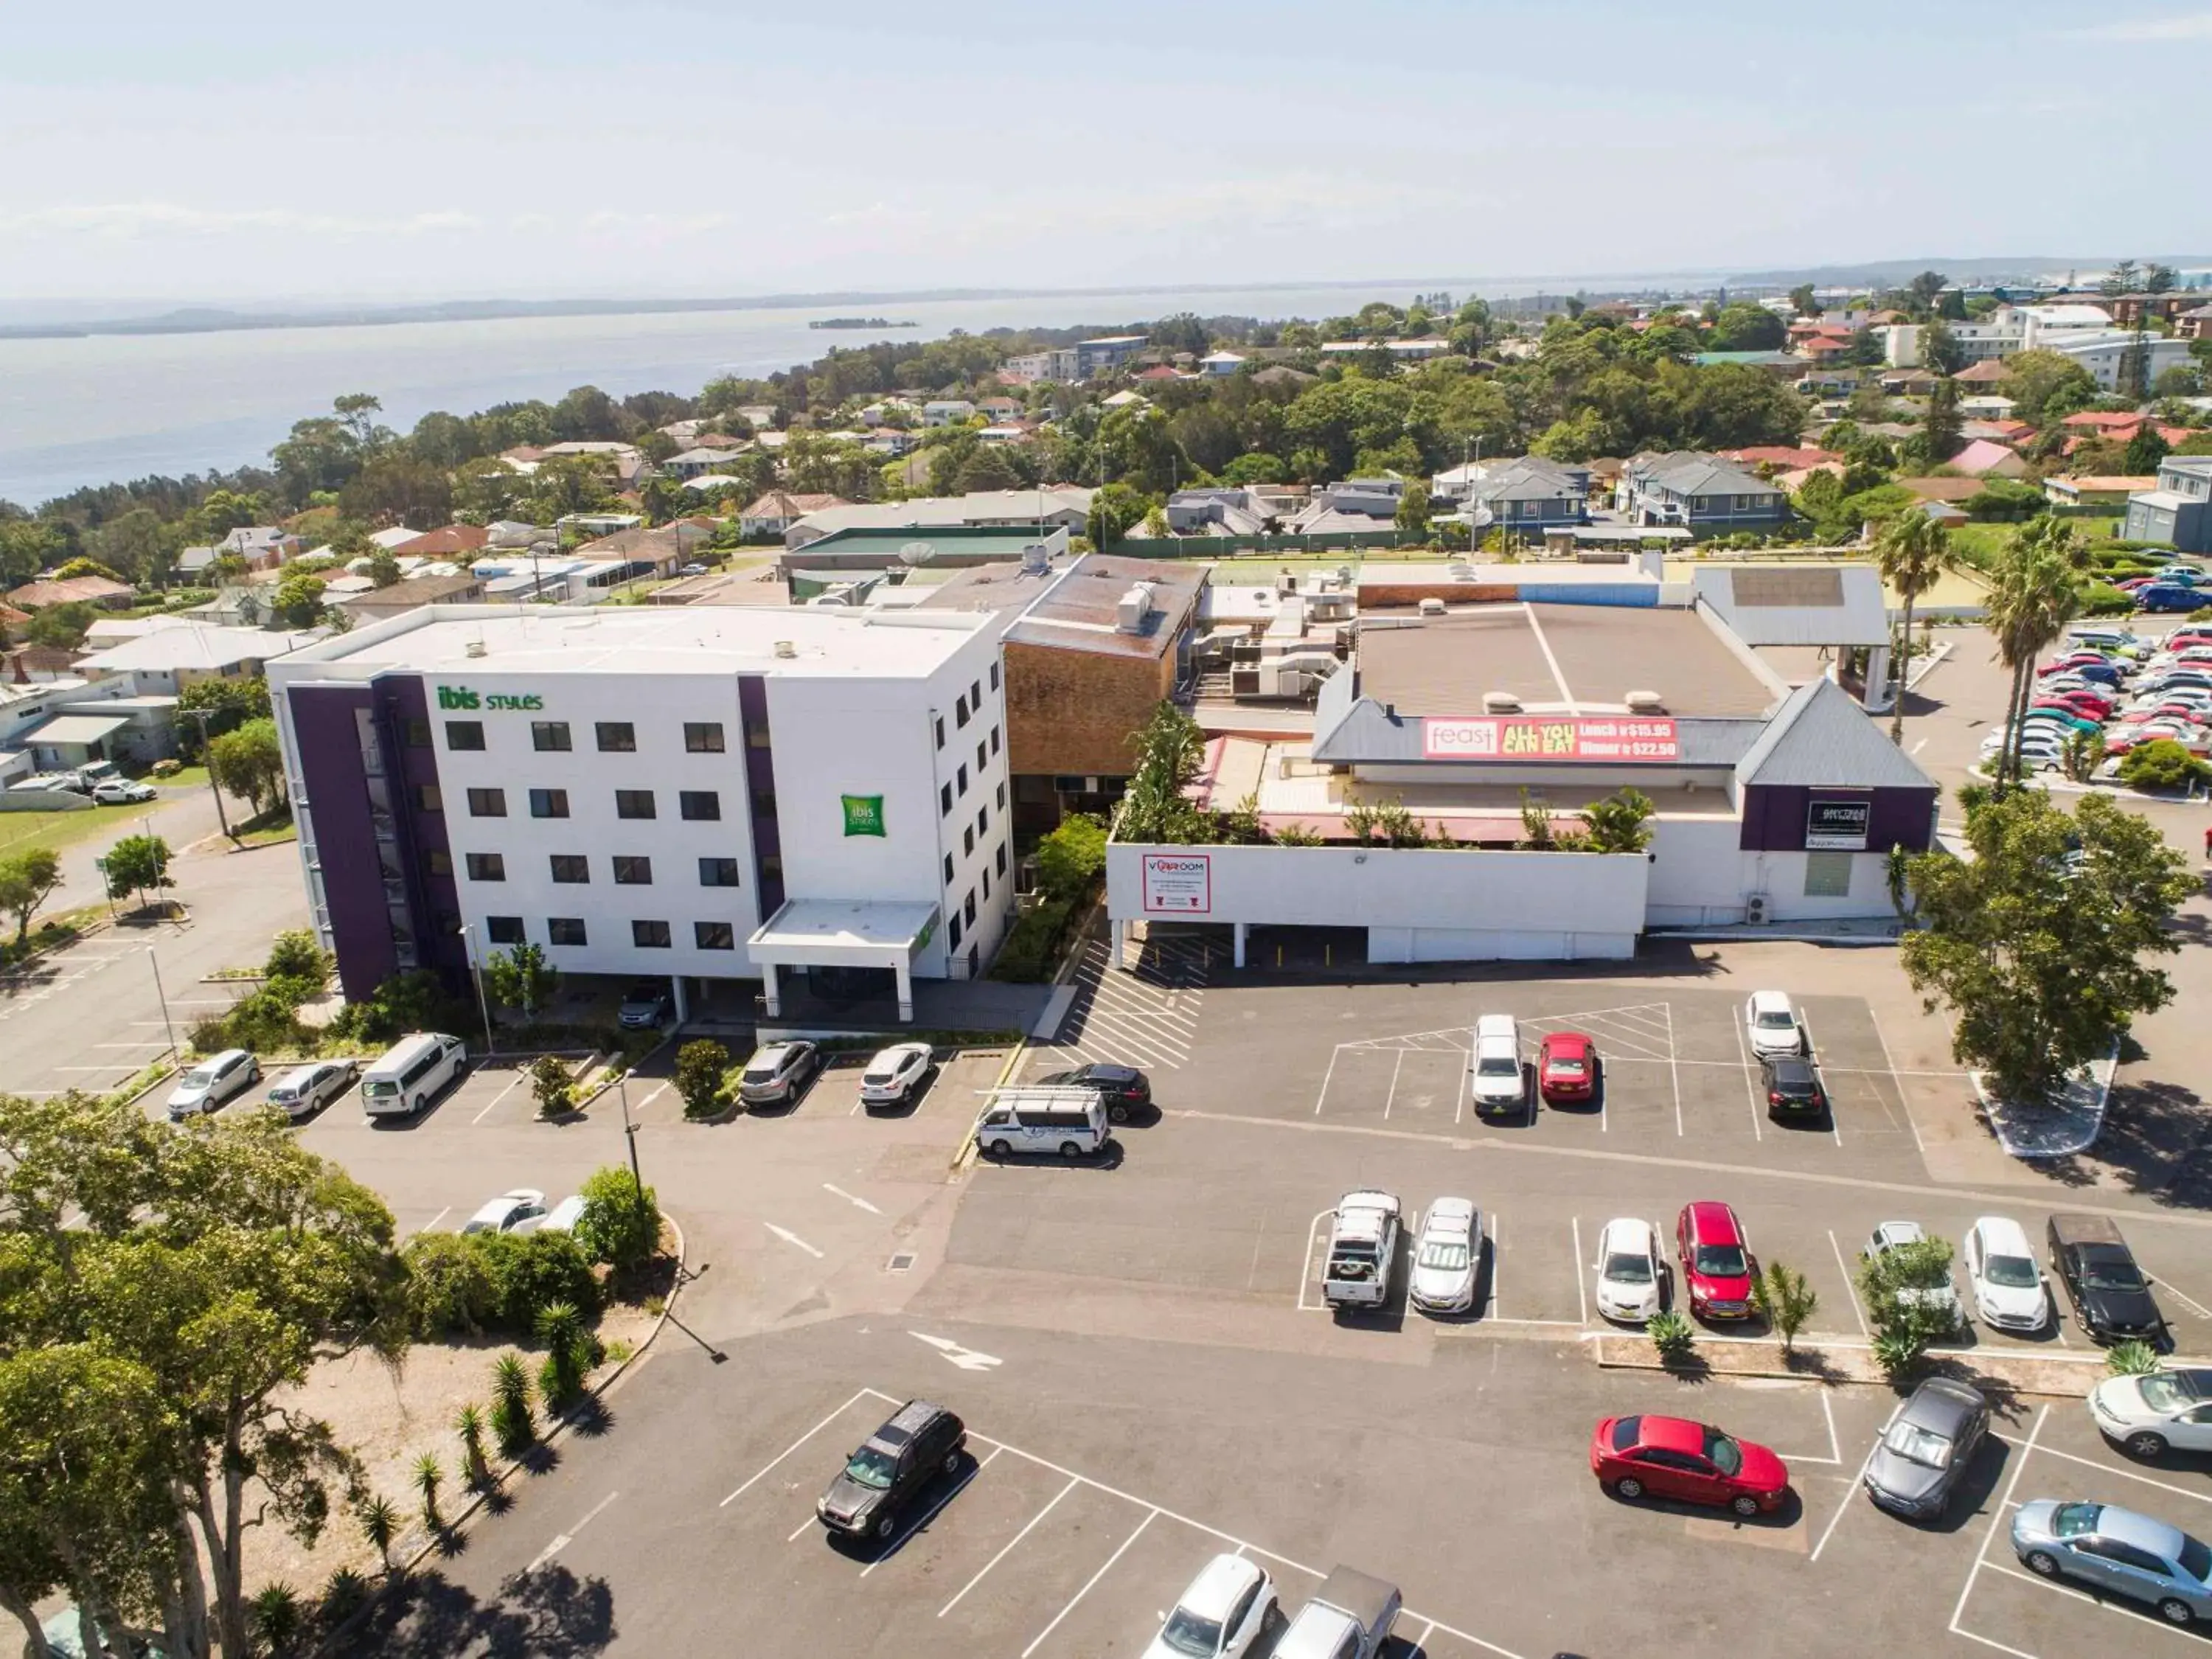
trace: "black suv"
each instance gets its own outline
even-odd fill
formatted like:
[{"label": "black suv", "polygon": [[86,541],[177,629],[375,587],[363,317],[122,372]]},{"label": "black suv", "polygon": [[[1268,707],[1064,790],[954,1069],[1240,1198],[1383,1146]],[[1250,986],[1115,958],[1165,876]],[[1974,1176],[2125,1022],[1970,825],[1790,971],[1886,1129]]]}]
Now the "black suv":
[{"label": "black suv", "polygon": [[1761,1056],[1762,1079],[1770,1114],[1821,1116],[1829,1110],[1829,1102],[1817,1067],[1808,1054],[1779,1054]]},{"label": "black suv", "polygon": [[914,1400],[902,1406],[853,1454],[817,1504],[817,1516],[834,1534],[888,1540],[893,1535],[899,1516],[939,1473],[948,1476],[957,1472],[965,1445],[964,1424],[953,1412],[927,1401]]},{"label": "black suv", "polygon": [[2051,1265],[2064,1286],[2083,1328],[2099,1343],[2137,1340],[2158,1343],[2166,1334],[2166,1323],[2130,1250],[2116,1225],[2106,1217],[2061,1212],[2050,1218],[2046,1234]]},{"label": "black suv", "polygon": [[1133,1067],[1116,1064],[1094,1063],[1048,1075],[1037,1080],[1038,1086],[1091,1088],[1101,1095],[1111,1122],[1117,1124],[1127,1123],[1133,1115],[1150,1112],[1152,1102],[1149,1082],[1145,1074]]}]

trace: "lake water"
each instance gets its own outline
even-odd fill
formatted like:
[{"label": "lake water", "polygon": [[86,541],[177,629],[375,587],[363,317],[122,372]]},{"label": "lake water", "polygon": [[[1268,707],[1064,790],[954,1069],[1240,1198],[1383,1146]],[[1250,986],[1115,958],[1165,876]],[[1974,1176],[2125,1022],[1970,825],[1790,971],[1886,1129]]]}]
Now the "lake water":
[{"label": "lake water", "polygon": [[[558,398],[574,386],[592,384],[617,396],[652,389],[690,395],[720,374],[763,375],[872,338],[928,339],[957,329],[1102,325],[1175,313],[1319,318],[1347,313],[1371,297],[1406,304],[1415,289],[1371,286],[1037,296],[668,313],[564,317],[189,334],[0,340],[0,499],[27,506],[86,484],[261,464],[296,419],[326,410],[335,396],[368,391],[382,399],[386,422],[403,432],[432,410],[465,413],[505,401]],[[1691,287],[1707,279],[1680,275],[1668,277],[1548,278],[1431,283],[1458,295]],[[892,332],[810,330],[810,319],[842,314],[878,315],[921,325]]]}]

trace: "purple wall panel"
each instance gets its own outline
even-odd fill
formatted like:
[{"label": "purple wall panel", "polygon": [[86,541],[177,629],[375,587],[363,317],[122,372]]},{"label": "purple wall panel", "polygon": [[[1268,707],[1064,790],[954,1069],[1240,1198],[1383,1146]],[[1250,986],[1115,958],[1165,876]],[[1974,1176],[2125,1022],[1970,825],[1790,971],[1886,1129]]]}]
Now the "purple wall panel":
[{"label": "purple wall panel", "polygon": [[1933,789],[1822,787],[1753,786],[1746,789],[1740,846],[1747,851],[1803,851],[1808,805],[1812,800],[1871,800],[1867,851],[1886,853],[1893,846],[1902,846],[1909,852],[1926,851],[1930,847],[1939,792]]}]

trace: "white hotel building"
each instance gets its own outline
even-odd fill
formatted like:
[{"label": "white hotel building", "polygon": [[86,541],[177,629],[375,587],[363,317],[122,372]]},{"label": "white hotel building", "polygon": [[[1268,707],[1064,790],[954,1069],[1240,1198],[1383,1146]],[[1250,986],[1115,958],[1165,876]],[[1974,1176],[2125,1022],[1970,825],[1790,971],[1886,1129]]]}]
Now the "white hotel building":
[{"label": "white hotel building", "polygon": [[872,980],[911,1018],[914,979],[970,977],[988,964],[1012,913],[1011,817],[998,617],[980,614],[727,607],[578,608],[430,605],[301,650],[268,665],[316,932],[335,953],[346,995],[358,999],[396,971],[430,967],[457,987],[489,952],[532,943],[562,972],[672,979],[680,1015],[736,997],[731,981],[763,981],[771,1014],[789,972]]}]

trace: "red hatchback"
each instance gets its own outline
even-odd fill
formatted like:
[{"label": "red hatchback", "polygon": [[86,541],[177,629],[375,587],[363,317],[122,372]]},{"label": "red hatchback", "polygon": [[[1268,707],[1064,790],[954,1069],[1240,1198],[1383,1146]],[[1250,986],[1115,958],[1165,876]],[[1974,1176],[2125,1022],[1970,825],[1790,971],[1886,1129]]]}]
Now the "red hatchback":
[{"label": "red hatchback", "polygon": [[1603,1419],[1597,1425],[1590,1446],[1590,1465],[1600,1484],[1621,1499],[1634,1500],[1647,1496],[1727,1507],[1747,1516],[1776,1509],[1788,1489],[1788,1472],[1783,1459],[1765,1447],[1732,1438],[1716,1428],[1684,1419],[1650,1415]]},{"label": "red hatchback", "polygon": [[1754,1313],[1753,1282],[1756,1269],[1741,1226],[1731,1206],[1717,1201],[1698,1201],[1684,1206],[1677,1220],[1677,1250],[1684,1279],[1689,1290],[1692,1313],[1705,1320],[1744,1320]]},{"label": "red hatchback", "polygon": [[1561,1030],[1545,1035],[1539,1049],[1537,1073],[1540,1092],[1546,1101],[1587,1103],[1595,1097],[1598,1058],[1593,1040],[1583,1033]]}]

